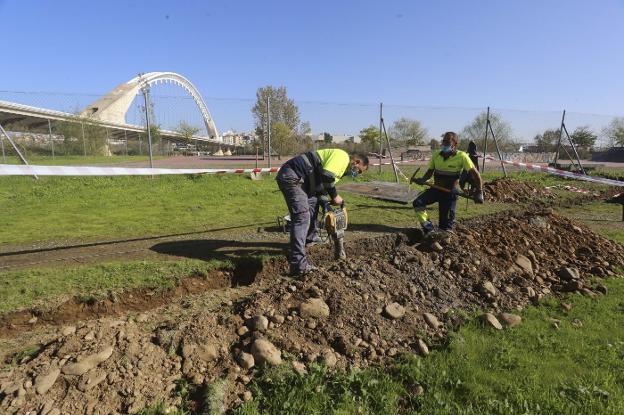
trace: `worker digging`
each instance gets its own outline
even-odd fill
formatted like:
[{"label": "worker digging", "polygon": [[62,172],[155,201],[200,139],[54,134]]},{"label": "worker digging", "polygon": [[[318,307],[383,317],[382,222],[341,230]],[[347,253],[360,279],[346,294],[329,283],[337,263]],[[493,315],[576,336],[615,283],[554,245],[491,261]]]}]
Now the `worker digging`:
[{"label": "worker digging", "polygon": [[[415,179],[414,175],[410,181],[422,185],[430,186],[414,200],[413,205],[418,219],[425,235],[435,230],[427,215],[426,208],[428,204],[439,203],[439,230],[448,231],[452,230],[454,223],[457,200],[459,196],[469,197],[479,204],[484,203],[482,180],[478,171],[467,153],[457,150],[458,140],[457,134],[453,132],[446,132],[443,136],[441,150],[433,155],[429,163],[427,172],[422,177]],[[473,185],[470,194],[464,193],[459,187],[459,182],[462,171],[467,171]],[[435,182],[431,185],[428,181],[433,176]]]},{"label": "worker digging", "polygon": [[[317,268],[309,262],[306,254],[305,247],[320,242],[317,220],[320,204],[320,196],[329,195],[329,203],[339,206],[345,204],[342,198],[337,192],[335,185],[346,172],[355,177],[368,169],[369,161],[366,156],[357,154],[350,156],[344,150],[336,149],[323,149],[304,153],[289,160],[280,169],[276,178],[279,187],[284,196],[290,215],[290,236],[289,275],[294,276],[301,276]],[[342,246],[342,238],[335,238],[335,244]],[[337,224],[346,224],[346,217]],[[345,229],[337,229],[341,234]],[[338,256],[344,255],[344,248],[341,255],[338,251]],[[336,229],[334,220],[334,225],[332,229]]]}]

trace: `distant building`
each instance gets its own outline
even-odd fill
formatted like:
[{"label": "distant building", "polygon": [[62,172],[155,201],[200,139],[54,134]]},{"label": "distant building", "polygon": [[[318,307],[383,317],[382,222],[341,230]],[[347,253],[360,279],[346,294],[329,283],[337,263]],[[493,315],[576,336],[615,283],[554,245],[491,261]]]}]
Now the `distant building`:
[{"label": "distant building", "polygon": [[238,146],[243,146],[252,144],[256,139],[255,133],[239,133],[232,130],[228,130],[222,134],[222,137],[224,144],[228,144]]}]

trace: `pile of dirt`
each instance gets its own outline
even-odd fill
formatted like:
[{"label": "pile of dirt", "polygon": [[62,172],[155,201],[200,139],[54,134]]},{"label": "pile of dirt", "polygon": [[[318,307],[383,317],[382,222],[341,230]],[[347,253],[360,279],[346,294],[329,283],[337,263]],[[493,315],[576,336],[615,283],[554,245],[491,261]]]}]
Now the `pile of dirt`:
[{"label": "pile of dirt", "polygon": [[557,196],[545,188],[536,186],[528,182],[516,180],[509,178],[499,178],[484,184],[484,188],[485,200],[489,202],[518,203],[524,203],[539,200],[553,199]]},{"label": "pile of dirt", "polygon": [[[274,263],[271,275],[260,275],[273,280],[266,291],[258,291],[235,303],[224,302],[218,309],[199,309],[183,321],[153,313],[118,320],[102,319],[64,327],[34,355],[22,360],[10,372],[0,373],[0,412],[37,411],[41,414],[135,412],[160,400],[170,406],[181,403],[175,392],[181,379],[195,384],[202,393],[218,384],[226,406],[231,407],[253,397],[246,387],[259,364],[288,364],[303,375],[309,362],[320,361],[331,367],[345,368],[379,362],[403,352],[427,354],[429,348],[442,342],[449,329],[462,323],[467,312],[477,309],[489,312],[486,319],[495,327],[501,322],[511,325],[519,323],[517,317],[510,313],[547,295],[557,295],[561,292],[577,292],[592,297],[607,294],[599,278],[615,275],[615,270],[624,264],[624,247],[546,209],[537,211],[511,212],[462,222],[453,233],[442,233],[427,236],[400,234],[352,242],[348,246],[349,260],[337,262],[300,280],[276,277]],[[328,247],[320,247],[311,254],[318,263],[327,256]],[[279,264],[285,272],[286,263],[282,260]]]}]

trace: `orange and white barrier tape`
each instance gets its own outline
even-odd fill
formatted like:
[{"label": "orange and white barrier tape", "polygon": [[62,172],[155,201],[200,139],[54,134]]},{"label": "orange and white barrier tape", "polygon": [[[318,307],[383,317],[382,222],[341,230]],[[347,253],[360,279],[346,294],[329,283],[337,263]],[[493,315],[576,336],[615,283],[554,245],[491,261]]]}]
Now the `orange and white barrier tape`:
[{"label": "orange and white barrier tape", "polygon": [[14,165],[0,164],[0,176],[109,176],[119,176],[140,175],[144,176],[159,175],[190,174],[236,174],[277,172],[280,167],[241,169],[181,169],[159,168],[140,168],[106,167],[70,166],[51,166],[29,165]]},{"label": "orange and white barrier tape", "polygon": [[545,166],[536,165],[529,163],[524,163],[513,161],[501,160],[495,159],[489,155],[486,159],[487,160],[499,162],[500,160],[502,163],[528,169],[529,170],[538,171],[559,176],[573,179],[608,185],[624,187],[624,181],[621,181],[598,177],[595,177],[578,173],[567,171]]}]

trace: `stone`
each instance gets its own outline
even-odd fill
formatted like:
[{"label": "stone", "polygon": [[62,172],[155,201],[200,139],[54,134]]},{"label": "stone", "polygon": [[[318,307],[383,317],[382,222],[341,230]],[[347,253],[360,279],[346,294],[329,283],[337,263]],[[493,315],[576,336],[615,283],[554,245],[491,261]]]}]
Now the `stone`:
[{"label": "stone", "polygon": [[442,245],[438,242],[436,241],[431,244],[431,249],[432,249],[437,252],[439,252],[443,251],[443,249]]},{"label": "stone", "polygon": [[498,292],[494,285],[490,281],[486,281],[481,284],[480,289],[481,294],[484,295],[496,296]]},{"label": "stone", "polygon": [[498,330],[502,330],[503,327],[496,317],[491,313],[484,313],[482,316],[483,321],[488,325]]},{"label": "stone", "polygon": [[53,385],[57,379],[60,374],[60,369],[54,368],[47,372],[48,373],[38,375],[35,380],[34,386],[37,393],[41,395],[45,394]]},{"label": "stone", "polygon": [[401,305],[395,302],[394,301],[393,303],[386,305],[384,309],[384,312],[386,316],[392,319],[398,319],[402,318],[405,314],[405,308]]},{"label": "stone", "polygon": [[528,296],[529,298],[533,298],[536,296],[536,292],[535,291],[532,287],[528,286],[523,288],[523,292],[525,292]]},{"label": "stone", "polygon": [[578,280],[580,278],[580,274],[578,270],[578,269],[570,267],[563,267],[565,268],[561,268],[558,272],[559,277],[563,280],[566,281]]},{"label": "stone", "polygon": [[84,336],[84,340],[87,341],[91,341],[95,339],[95,333],[94,331],[90,331]]},{"label": "stone", "polygon": [[292,364],[293,369],[295,372],[301,376],[305,375],[307,372],[305,364],[301,362],[295,361],[293,361]]},{"label": "stone", "polygon": [[300,304],[299,311],[302,318],[311,318],[324,319],[329,317],[330,313],[329,306],[320,298],[310,298]]},{"label": "stone", "polygon": [[97,373],[97,371],[88,374],[84,376],[77,386],[80,391],[85,392],[90,389],[96,386],[107,378],[107,374],[103,372]]},{"label": "stone", "polygon": [[579,291],[583,290],[583,283],[580,281],[576,280],[572,280],[563,285],[562,290],[562,291],[567,292],[572,292]]},{"label": "stone", "polygon": [[596,289],[598,292],[604,294],[602,295],[607,295],[608,293],[608,287],[603,284],[599,283],[598,285],[597,283]]},{"label": "stone", "polygon": [[573,307],[571,303],[561,303],[561,307],[566,311],[568,311],[572,310]]},{"label": "stone", "polygon": [[81,375],[85,373],[108,359],[112,355],[114,348],[112,345],[105,348],[100,352],[86,357],[78,362],[65,365],[62,369],[62,373],[68,375]]},{"label": "stone", "polygon": [[243,400],[245,401],[249,401],[253,399],[253,395],[251,391],[247,390],[243,393]]},{"label": "stone", "polygon": [[251,348],[251,353],[256,361],[259,363],[267,363],[271,365],[278,365],[282,363],[281,357],[281,353],[271,342],[265,339],[261,338],[254,341]]},{"label": "stone", "polygon": [[325,349],[322,353],[322,359],[324,364],[328,367],[334,367],[337,363],[337,358],[333,350],[329,349]]},{"label": "stone", "polygon": [[533,274],[533,267],[531,262],[530,259],[523,255],[519,254],[518,254],[515,260],[515,265],[516,265],[521,269],[526,272],[530,274]]},{"label": "stone", "polygon": [[245,324],[251,330],[263,332],[265,332],[268,328],[269,321],[268,320],[265,316],[261,315],[257,315],[247,320]]},{"label": "stone", "polygon": [[428,313],[423,313],[423,317],[425,321],[431,328],[436,329],[441,325],[437,317],[432,314]]},{"label": "stone", "polygon": [[219,356],[219,351],[217,346],[213,344],[205,344],[197,347],[196,351],[197,355],[202,361],[209,362],[216,360]]},{"label": "stone", "polygon": [[423,340],[419,338],[416,343],[416,348],[419,354],[423,356],[427,356],[429,354],[429,350],[427,345]]},{"label": "stone", "polygon": [[68,336],[75,333],[76,331],[76,327],[74,326],[66,326],[61,329],[61,334],[64,336]]},{"label": "stone", "polygon": [[244,352],[242,352],[238,355],[237,359],[237,363],[244,369],[247,370],[252,368],[255,364],[255,360],[252,354]]},{"label": "stone", "polygon": [[143,323],[148,321],[148,315],[145,313],[140,313],[136,318],[136,322]]},{"label": "stone", "polygon": [[507,313],[502,313],[499,315],[500,321],[509,327],[514,327],[522,323],[522,318],[519,316],[515,314]]},{"label": "stone", "polygon": [[275,324],[283,324],[285,320],[285,317],[282,315],[275,315],[270,317],[271,322],[272,322]]}]

